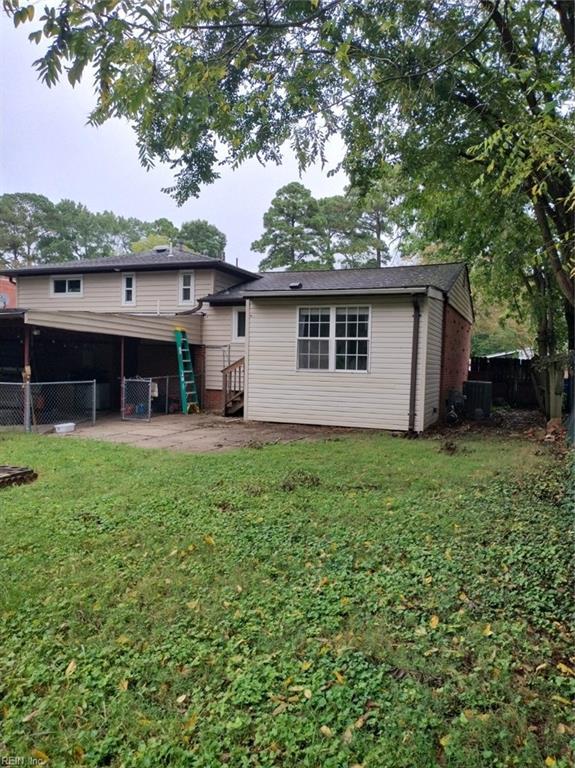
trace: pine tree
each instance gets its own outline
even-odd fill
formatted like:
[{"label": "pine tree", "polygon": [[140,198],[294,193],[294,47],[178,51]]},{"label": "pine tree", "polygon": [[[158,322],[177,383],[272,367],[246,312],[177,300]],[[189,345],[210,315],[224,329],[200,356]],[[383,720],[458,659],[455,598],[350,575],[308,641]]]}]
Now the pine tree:
[{"label": "pine tree", "polygon": [[260,238],[252,243],[251,249],[256,252],[267,254],[258,267],[263,271],[278,268],[285,268],[292,270],[327,268],[333,267],[333,257],[322,248],[322,240],[319,228],[319,206],[308,189],[298,182],[292,182],[278,190],[263,220],[264,232]]}]

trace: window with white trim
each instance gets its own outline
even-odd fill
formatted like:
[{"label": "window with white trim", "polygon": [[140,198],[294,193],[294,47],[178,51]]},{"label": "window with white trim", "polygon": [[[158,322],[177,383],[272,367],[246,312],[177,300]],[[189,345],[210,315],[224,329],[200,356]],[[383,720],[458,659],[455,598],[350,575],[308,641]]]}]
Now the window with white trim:
[{"label": "window with white trim", "polygon": [[55,296],[61,296],[70,295],[81,296],[83,293],[83,279],[81,276],[69,277],[53,277],[51,284],[51,293]]},{"label": "window with white trim", "polygon": [[246,310],[242,308],[235,308],[233,314],[233,339],[236,341],[244,341],[246,333]]},{"label": "window with white trim", "polygon": [[369,307],[336,307],[335,312],[335,370],[348,370],[367,371],[368,366],[369,316]]},{"label": "window with white trim", "polygon": [[179,304],[192,304],[194,301],[194,276],[192,272],[184,272],[180,274],[180,279]]},{"label": "window with white trim", "polygon": [[135,305],[136,301],[136,296],[135,291],[136,287],[135,282],[135,274],[122,274],[122,305]]},{"label": "window with white trim", "polygon": [[297,352],[299,369],[329,370],[330,365],[330,343],[331,311],[329,307],[310,308],[299,308],[298,329],[298,348]]},{"label": "window with white trim", "polygon": [[370,308],[366,306],[345,306],[341,307],[303,307],[298,310],[297,369],[304,370],[351,371],[368,372],[369,363]]}]

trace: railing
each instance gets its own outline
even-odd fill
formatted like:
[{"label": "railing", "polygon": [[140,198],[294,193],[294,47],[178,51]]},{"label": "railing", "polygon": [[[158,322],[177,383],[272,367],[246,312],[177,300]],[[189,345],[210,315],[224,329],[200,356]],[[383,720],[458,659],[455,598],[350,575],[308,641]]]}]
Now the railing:
[{"label": "railing", "polygon": [[222,369],[223,382],[222,386],[224,401],[224,414],[232,413],[243,407],[243,399],[245,379],[245,358],[243,357]]}]

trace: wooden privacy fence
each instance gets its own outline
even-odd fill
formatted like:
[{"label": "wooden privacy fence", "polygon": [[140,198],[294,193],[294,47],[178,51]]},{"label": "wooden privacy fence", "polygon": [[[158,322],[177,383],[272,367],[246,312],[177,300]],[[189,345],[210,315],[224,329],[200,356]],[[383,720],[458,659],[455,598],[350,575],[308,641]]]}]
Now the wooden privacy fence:
[{"label": "wooden privacy fence", "polygon": [[532,373],[532,361],[509,358],[496,358],[472,357],[469,374],[469,380],[492,382],[492,396],[494,404],[505,403],[512,407],[527,408],[538,408],[538,403]]}]

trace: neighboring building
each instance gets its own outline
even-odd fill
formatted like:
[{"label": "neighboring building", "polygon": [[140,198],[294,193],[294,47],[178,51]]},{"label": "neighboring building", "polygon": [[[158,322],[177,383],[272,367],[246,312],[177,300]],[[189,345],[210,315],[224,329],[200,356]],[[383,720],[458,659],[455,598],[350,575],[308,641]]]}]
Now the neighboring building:
[{"label": "neighboring building", "polygon": [[[187,330],[201,384],[204,408],[238,413],[243,406],[245,418],[252,420],[335,425],[421,431],[438,419],[449,389],[460,389],[467,375],[473,312],[466,267],[460,264],[254,274],[220,261],[182,251],[156,250],[141,254],[26,268],[9,273],[17,278],[17,309],[0,314],[0,349],[12,350],[11,361],[22,358],[28,337],[33,378],[93,378],[113,384],[123,375],[159,376],[175,372],[177,365],[172,333],[177,326]],[[0,374],[4,364],[0,353]]]},{"label": "neighboring building", "polygon": [[16,287],[15,282],[6,277],[0,275],[0,310],[16,307]]}]

